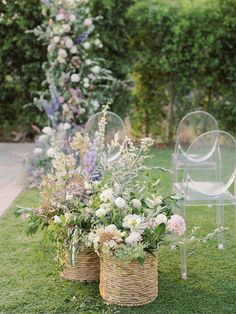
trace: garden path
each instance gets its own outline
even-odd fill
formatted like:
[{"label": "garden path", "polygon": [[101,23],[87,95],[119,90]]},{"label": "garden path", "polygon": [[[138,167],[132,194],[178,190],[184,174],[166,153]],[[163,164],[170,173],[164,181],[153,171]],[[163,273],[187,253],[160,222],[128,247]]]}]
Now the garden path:
[{"label": "garden path", "polygon": [[11,143],[0,143],[0,217],[5,210],[9,207],[16,197],[23,189],[25,185],[26,181],[26,175],[24,169],[23,162],[28,155],[33,152],[34,144],[32,143],[19,143],[15,144]]}]

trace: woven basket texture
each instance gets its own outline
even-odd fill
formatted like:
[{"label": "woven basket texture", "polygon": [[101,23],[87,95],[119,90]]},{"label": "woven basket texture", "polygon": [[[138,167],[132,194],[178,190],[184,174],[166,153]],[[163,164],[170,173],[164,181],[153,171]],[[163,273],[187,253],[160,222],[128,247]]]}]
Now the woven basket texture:
[{"label": "woven basket texture", "polygon": [[145,261],[143,266],[136,261],[132,261],[127,265],[118,260],[114,256],[106,255],[100,255],[100,294],[107,304],[114,304],[124,306],[140,306],[151,302],[156,299],[158,292],[157,267],[157,258],[150,254],[146,254]]},{"label": "woven basket texture", "polygon": [[100,265],[100,263],[98,255],[91,249],[86,249],[80,252],[78,252],[75,256],[74,260],[74,264],[72,267],[70,257],[71,256],[67,253],[65,256],[65,264],[63,272],[62,271],[61,276],[63,279],[82,282],[94,282],[99,281]]}]

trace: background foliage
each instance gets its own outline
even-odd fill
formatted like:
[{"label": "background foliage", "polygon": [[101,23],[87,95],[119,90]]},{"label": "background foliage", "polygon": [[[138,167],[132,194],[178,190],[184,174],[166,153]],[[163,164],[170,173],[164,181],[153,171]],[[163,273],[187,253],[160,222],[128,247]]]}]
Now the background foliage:
[{"label": "background foliage", "polygon": [[[232,0],[119,0],[92,0],[91,4],[92,14],[104,17],[96,24],[105,48],[98,52],[98,56],[107,60],[107,68],[112,70],[114,77],[123,80],[132,80],[128,89],[121,87],[116,92],[113,110],[122,115],[131,114],[131,119],[136,135],[145,134],[159,135],[166,142],[171,142],[179,119],[188,111],[200,107],[212,113],[219,121],[221,127],[235,134],[236,130],[236,108],[235,104],[236,80],[236,2]],[[0,119],[1,127],[7,128],[11,125],[15,127],[29,126],[33,122],[40,123],[41,115],[36,111],[22,109],[24,105],[32,100],[32,92],[39,90],[42,79],[41,64],[45,57],[44,48],[37,43],[33,35],[24,33],[26,29],[31,29],[42,22],[41,11],[39,1],[17,1],[9,0],[7,5],[0,4],[1,11],[0,32],[3,44],[0,53],[0,76],[2,84],[0,99]],[[18,17],[13,17],[17,11]]]},{"label": "background foliage", "polygon": [[0,133],[8,133],[13,129],[21,130],[23,129],[30,130],[32,123],[42,124],[43,114],[36,108],[29,108],[25,109],[24,106],[32,100],[33,93],[41,88],[41,83],[43,76],[41,65],[45,58],[45,50],[43,46],[37,42],[33,35],[26,33],[26,30],[32,29],[39,24],[42,18],[41,13],[41,3],[37,0],[33,0],[29,1],[25,0],[10,0],[0,2],[0,36],[1,40],[0,59],[0,80],[1,84],[0,103]]}]

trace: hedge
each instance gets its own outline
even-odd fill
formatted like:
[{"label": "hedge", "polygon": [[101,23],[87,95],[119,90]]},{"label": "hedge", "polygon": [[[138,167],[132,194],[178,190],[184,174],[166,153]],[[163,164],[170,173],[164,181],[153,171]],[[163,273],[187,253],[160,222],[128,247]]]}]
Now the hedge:
[{"label": "hedge", "polygon": [[0,79],[1,83],[0,102],[0,135],[6,130],[8,134],[12,129],[23,130],[30,130],[33,123],[40,124],[43,118],[43,114],[39,112],[37,108],[25,108],[26,104],[32,101],[33,95],[35,92],[41,89],[41,83],[43,79],[43,72],[41,68],[41,64],[45,59],[45,50],[40,43],[37,42],[33,34],[26,33],[26,30],[32,29],[37,25],[41,23],[42,18],[40,1],[36,0],[26,1],[28,0],[8,0],[0,2],[0,35],[1,39],[0,60]]}]

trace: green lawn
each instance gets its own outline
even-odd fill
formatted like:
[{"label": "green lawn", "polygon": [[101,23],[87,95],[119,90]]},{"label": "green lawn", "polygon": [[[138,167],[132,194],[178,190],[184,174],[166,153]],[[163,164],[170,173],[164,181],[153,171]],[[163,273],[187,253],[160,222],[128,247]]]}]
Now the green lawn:
[{"label": "green lawn", "polygon": [[[0,314],[42,314],[55,313],[59,314],[68,313],[84,314],[91,313],[119,313],[123,314],[134,313],[140,314],[161,313],[236,313],[236,244],[233,234],[233,208],[226,209],[226,224],[230,229],[226,236],[226,248],[223,252],[216,249],[216,240],[203,244],[199,244],[196,251],[192,253],[188,260],[189,279],[185,281],[180,279],[179,263],[179,250],[171,251],[167,246],[161,249],[159,255],[159,294],[155,302],[140,308],[124,308],[104,305],[99,295],[97,284],[78,284],[64,281],[58,277],[57,265],[50,251],[50,247],[42,244],[42,234],[27,238],[24,233],[25,223],[14,216],[15,204],[30,206],[38,203],[38,193],[34,190],[27,190],[17,199],[13,205],[0,220]],[[205,234],[214,229],[215,212],[213,208],[190,208],[188,218],[189,225],[201,226],[201,232]],[[156,159],[152,162],[168,168],[170,161],[170,150],[156,152]],[[170,180],[167,176],[163,176],[162,190],[167,193],[170,186]]]}]

